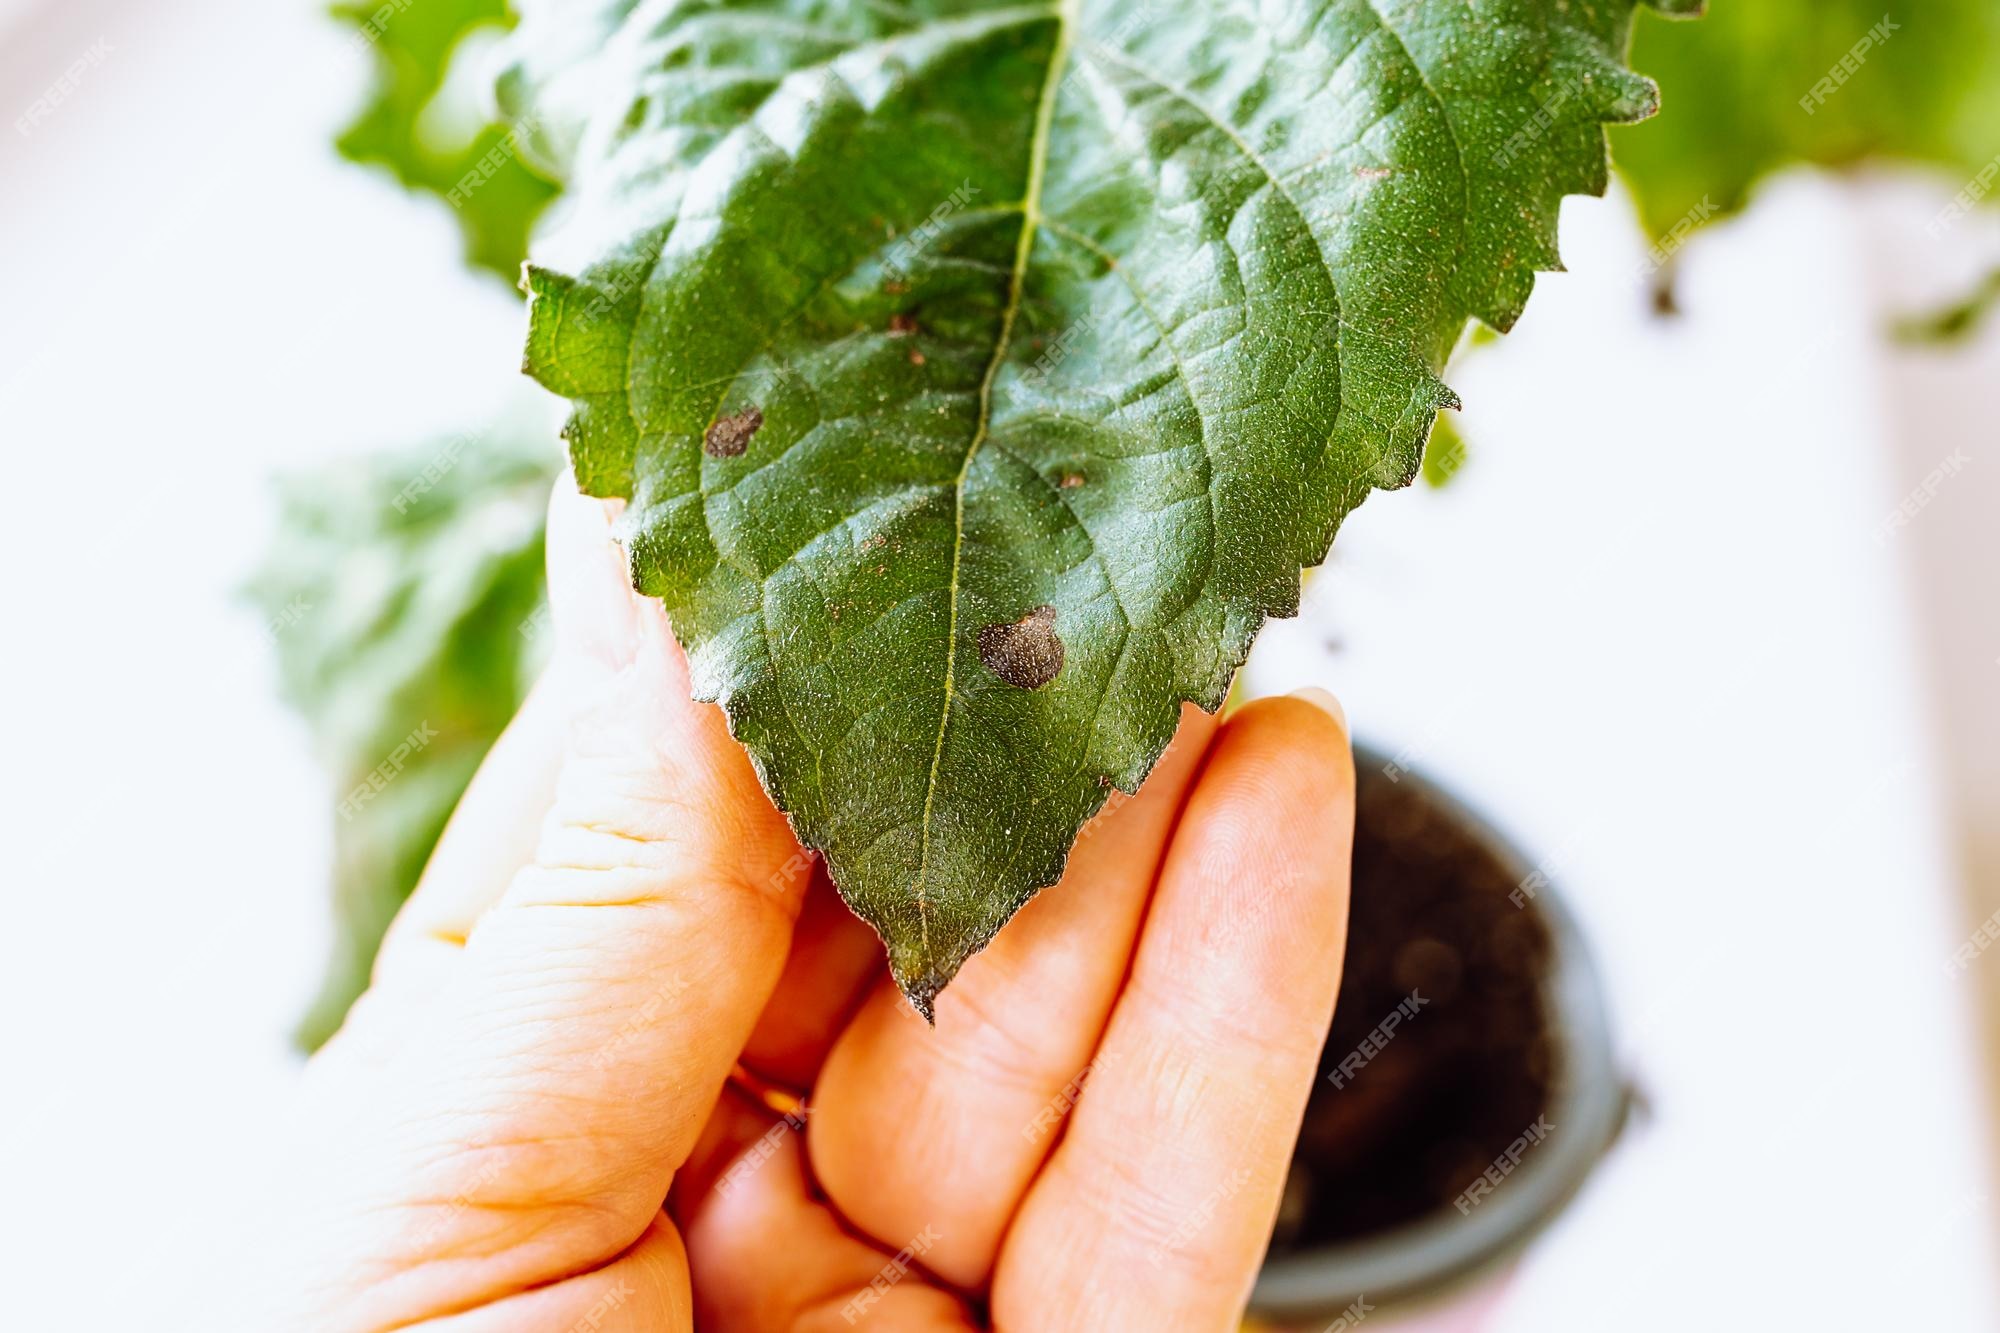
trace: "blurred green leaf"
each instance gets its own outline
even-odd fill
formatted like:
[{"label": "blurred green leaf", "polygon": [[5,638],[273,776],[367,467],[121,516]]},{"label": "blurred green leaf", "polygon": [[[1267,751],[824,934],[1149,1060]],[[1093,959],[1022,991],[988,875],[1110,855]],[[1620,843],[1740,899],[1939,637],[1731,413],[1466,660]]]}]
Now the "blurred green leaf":
[{"label": "blurred green leaf", "polygon": [[554,459],[547,445],[489,431],[385,457],[342,461],[283,479],[278,534],[249,591],[265,617],[286,696],[304,716],[335,792],[334,946],[319,997],[299,1028],[301,1044],[314,1047],[332,1033],[363,988],[382,933],[413,886],[445,821],[477,765],[515,710],[542,656],[543,524]]},{"label": "blurred green leaf", "polygon": [[1467,445],[1453,413],[1439,413],[1424,452],[1421,476],[1431,488],[1442,488],[1456,475],[1465,462]]},{"label": "blurred green leaf", "polygon": [[1964,297],[1937,310],[1907,317],[1896,324],[1895,333],[1900,341],[1915,345],[1956,343],[1968,339],[1996,307],[2000,307],[2000,267],[1990,272]]},{"label": "blurred green leaf", "polygon": [[532,224],[557,192],[555,186],[529,168],[514,132],[495,118],[484,67],[455,71],[453,60],[477,54],[486,36],[496,37],[513,24],[506,0],[382,0],[338,5],[332,13],[352,28],[354,42],[372,55],[377,69],[370,99],[336,141],[338,150],[351,161],[387,168],[406,187],[436,195],[454,209],[463,232],[467,262],[517,283]]},{"label": "blurred green leaf", "polygon": [[1642,17],[1633,41],[1632,62],[1656,80],[1670,112],[1647,123],[1613,129],[1613,160],[1632,188],[1649,235],[1665,237],[1684,221],[1738,210],[1763,176],[1801,162],[1836,168],[1879,159],[1934,164],[1957,182],[1967,181],[2000,153],[2000,2],[1986,0],[1723,0],[1698,24]]}]

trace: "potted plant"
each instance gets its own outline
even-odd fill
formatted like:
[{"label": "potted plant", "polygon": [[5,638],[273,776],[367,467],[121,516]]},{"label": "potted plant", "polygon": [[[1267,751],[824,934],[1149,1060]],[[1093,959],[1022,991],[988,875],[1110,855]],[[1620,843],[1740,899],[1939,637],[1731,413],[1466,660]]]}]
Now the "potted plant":
[{"label": "potted plant", "polygon": [[1405,1318],[1438,1330],[1474,1327],[1508,1262],[1550,1221],[1586,1179],[1621,1128],[1629,1097],[1614,1056],[1605,996],[1587,943],[1548,875],[1450,792],[1381,754],[1364,748],[1357,751],[1358,796],[1350,934],[1339,1002],[1252,1311],[1275,1328],[1342,1328],[1379,1312],[1378,1328]]}]

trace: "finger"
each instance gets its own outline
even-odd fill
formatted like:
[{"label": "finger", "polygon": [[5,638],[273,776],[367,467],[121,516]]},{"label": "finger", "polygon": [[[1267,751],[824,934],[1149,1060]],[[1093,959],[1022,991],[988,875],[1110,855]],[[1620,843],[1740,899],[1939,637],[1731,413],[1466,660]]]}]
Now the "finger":
[{"label": "finger", "polygon": [[744,1050],[742,1064],[757,1074],[801,1093],[813,1086],[829,1050],[875,980],[887,974],[880,938],[844,905],[822,866],[817,866],[793,937],[792,949],[784,970]]},{"label": "finger", "polygon": [[1136,797],[1102,813],[1081,834],[1061,883],[1034,898],[984,952],[970,960],[937,1004],[935,1030],[919,1019],[890,984],[881,985],[834,1047],[813,1093],[814,1129],[809,1140],[815,1174],[845,1218],[882,1244],[891,1245],[925,1225],[937,1224],[943,1237],[926,1262],[946,1279],[968,1288],[984,1285],[1009,1219],[1053,1142],[1053,1123],[1095,1047],[1119,987],[1170,830],[1216,723],[1209,716],[1188,705],[1176,739]]},{"label": "finger", "polygon": [[410,1319],[500,1298],[607,1263],[646,1232],[782,968],[809,865],[715,708],[690,702],[686,667],[657,604],[632,595],[600,505],[572,496],[552,509],[550,582],[558,630],[575,648],[586,684],[534,859],[472,928],[461,959],[389,1070],[392,1099],[368,1090],[333,1108],[320,1161],[333,1177],[320,1187],[345,1235],[325,1252],[350,1255],[365,1288],[329,1327]]},{"label": "finger", "polygon": [[687,1239],[699,1327],[741,1333],[831,1333],[863,1325],[903,1333],[967,1333],[977,1327],[961,1299],[928,1279],[923,1269],[941,1234],[932,1226],[914,1231],[893,1247],[875,1247],[845,1229],[826,1205],[811,1197],[797,1128],[730,1095],[724,1098],[697,1161],[678,1184],[674,1208]]},{"label": "finger", "polygon": [[635,1244],[602,1268],[520,1293],[476,1309],[425,1322],[424,1333],[517,1333],[524,1329],[590,1330],[594,1333],[673,1333],[693,1327],[692,1297],[683,1242],[669,1219],[660,1213]]},{"label": "finger", "polygon": [[[368,992],[352,1006],[340,1032],[325,1047],[320,1065],[352,1058],[377,1063],[389,1057],[407,1034],[409,1014],[439,987],[478,918],[496,902],[516,873],[534,859],[544,817],[554,802],[556,781],[581,694],[577,658],[602,662],[599,640],[582,631],[579,624],[608,619],[595,594],[579,611],[574,588],[561,611],[556,653],[490,751],[449,819],[410,898],[398,912],[377,953]],[[560,485],[551,492],[550,524],[564,521],[560,512],[573,498],[574,486]]]},{"label": "finger", "polygon": [[[995,1324],[1016,1333],[1061,1328],[1233,1329],[1263,1254],[1337,991],[1344,940],[1353,810],[1353,771],[1344,726],[1333,711],[1295,697],[1261,701],[1240,709],[1223,728],[1175,835],[1134,959],[1099,1053],[1102,1068],[1071,1115],[1066,1135],[1029,1193],[1006,1241],[992,1290]],[[1074,1293],[1061,1311],[1050,1309],[1049,1290]]]},{"label": "finger", "polygon": [[546,677],[535,686],[483,762],[445,828],[415,889],[386,934],[373,968],[370,990],[376,1004],[391,993],[400,1001],[420,1002],[442,982],[445,969],[457,959],[475,921],[497,900],[516,872],[532,861],[544,815],[553,804],[557,777],[571,724],[571,701],[558,680]]}]

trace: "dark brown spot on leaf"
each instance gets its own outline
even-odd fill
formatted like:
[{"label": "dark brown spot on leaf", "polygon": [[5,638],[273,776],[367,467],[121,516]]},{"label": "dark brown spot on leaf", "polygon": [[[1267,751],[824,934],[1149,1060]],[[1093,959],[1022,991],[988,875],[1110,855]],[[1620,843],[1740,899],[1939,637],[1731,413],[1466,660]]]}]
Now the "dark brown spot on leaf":
[{"label": "dark brown spot on leaf", "polygon": [[1052,606],[1039,606],[1017,622],[988,624],[979,631],[977,641],[980,658],[989,670],[1011,685],[1028,690],[1038,689],[1055,679],[1064,664],[1065,648],[1054,629],[1056,613]]},{"label": "dark brown spot on leaf", "polygon": [[705,452],[712,457],[735,457],[744,453],[750,440],[765,422],[761,409],[751,406],[733,414],[719,418],[708,428],[705,438]]},{"label": "dark brown spot on leaf", "polygon": [[908,336],[917,332],[919,327],[917,320],[914,316],[906,312],[898,312],[891,316],[888,327],[891,336]]}]

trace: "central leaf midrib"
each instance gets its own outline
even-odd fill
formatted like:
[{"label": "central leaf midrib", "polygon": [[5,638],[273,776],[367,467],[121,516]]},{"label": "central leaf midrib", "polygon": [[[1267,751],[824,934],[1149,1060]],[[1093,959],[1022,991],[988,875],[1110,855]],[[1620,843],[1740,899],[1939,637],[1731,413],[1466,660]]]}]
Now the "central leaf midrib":
[{"label": "central leaf midrib", "polygon": [[1021,300],[1037,227],[1053,112],[1076,21],[1079,0],[1062,0],[1054,14],[1057,30],[1036,114],[1029,149],[1028,176],[1023,195],[1021,223],[1007,297],[993,351],[980,385],[976,426],[954,483],[954,535],[948,591],[947,650],[940,721],[925,792],[920,839],[920,859],[916,895],[920,934],[926,967],[930,966],[928,884],[934,799],[938,788],[944,745],[955,698],[955,671],[959,637],[957,628],[966,490],[971,468],[990,431],[992,390],[1007,353]]}]

